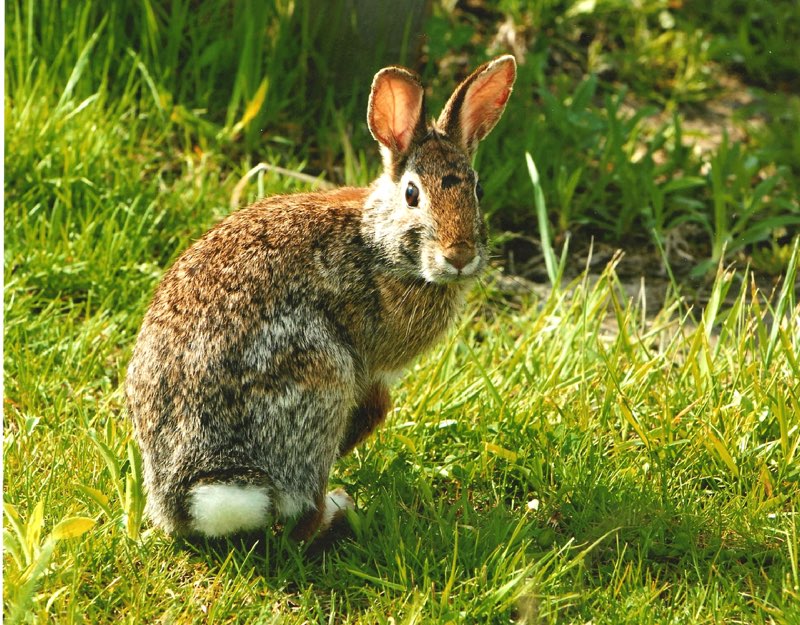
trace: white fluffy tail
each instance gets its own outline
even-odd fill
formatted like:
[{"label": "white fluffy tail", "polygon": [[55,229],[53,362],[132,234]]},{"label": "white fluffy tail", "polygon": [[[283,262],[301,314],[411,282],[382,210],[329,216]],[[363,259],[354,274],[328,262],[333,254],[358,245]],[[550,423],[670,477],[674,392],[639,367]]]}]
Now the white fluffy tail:
[{"label": "white fluffy tail", "polygon": [[200,484],[191,488],[189,494],[189,510],[192,520],[192,531],[211,537],[216,537],[266,528],[269,521],[271,504],[269,496],[265,488],[251,485],[219,484]]}]

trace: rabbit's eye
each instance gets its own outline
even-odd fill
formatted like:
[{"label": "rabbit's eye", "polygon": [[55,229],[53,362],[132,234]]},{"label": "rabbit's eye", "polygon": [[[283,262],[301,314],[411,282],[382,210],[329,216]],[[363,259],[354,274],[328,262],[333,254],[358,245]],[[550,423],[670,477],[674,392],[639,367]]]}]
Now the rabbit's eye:
[{"label": "rabbit's eye", "polygon": [[405,197],[408,207],[417,207],[419,202],[419,190],[413,182],[409,182],[405,192]]},{"label": "rabbit's eye", "polygon": [[482,186],[480,182],[477,182],[476,185],[475,190],[476,196],[479,201],[483,198],[484,194],[484,191]]}]

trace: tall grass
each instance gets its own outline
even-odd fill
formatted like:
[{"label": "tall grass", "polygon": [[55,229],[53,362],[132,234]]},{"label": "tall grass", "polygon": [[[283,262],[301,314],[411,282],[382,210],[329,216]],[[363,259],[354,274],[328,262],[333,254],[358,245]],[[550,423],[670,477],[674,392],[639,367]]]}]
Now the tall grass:
[{"label": "tall grass", "polygon": [[[732,41],[731,26],[716,9],[706,32],[704,22],[694,22],[696,11],[674,12],[665,0],[649,0],[636,6],[623,2],[582,3],[534,1],[499,7],[521,25],[529,25],[531,41],[506,119],[513,120],[494,131],[477,160],[487,194],[486,211],[499,230],[531,232],[529,181],[518,159],[528,150],[537,164],[557,235],[577,230],[613,241],[661,242],[677,234],[689,240],[700,272],[712,270],[724,251],[728,258],[787,245],[785,230],[800,226],[797,183],[796,97],[787,92],[782,98],[756,93],[750,115],[776,118],[764,131],[748,130],[748,143],[727,141],[704,152],[692,149],[699,137],[685,132],[682,113],[696,114],[719,90],[712,42]],[[84,111],[91,103],[133,116],[125,121],[145,129],[146,143],[164,141],[163,153],[224,154],[225,166],[246,169],[262,159],[287,168],[299,163],[336,182],[363,183],[377,170],[364,166],[373,142],[361,120],[370,78],[355,66],[376,69],[381,62],[399,62],[378,49],[355,62],[336,51],[370,29],[361,23],[354,27],[334,10],[280,0],[268,2],[192,2],[119,4],[16,1],[6,4],[8,107],[38,115],[40,127],[47,130],[60,113]],[[421,67],[427,82],[435,84],[434,110],[457,76],[442,74],[438,63],[462,52],[475,64],[492,53],[475,41],[490,39],[492,26],[471,21],[437,6],[427,24],[429,56]],[[796,58],[796,52],[775,33],[766,41],[747,49],[745,58]],[[800,17],[787,3],[778,3],[775,13],[785,15],[788,30]],[[344,0],[339,13],[350,15]]]}]

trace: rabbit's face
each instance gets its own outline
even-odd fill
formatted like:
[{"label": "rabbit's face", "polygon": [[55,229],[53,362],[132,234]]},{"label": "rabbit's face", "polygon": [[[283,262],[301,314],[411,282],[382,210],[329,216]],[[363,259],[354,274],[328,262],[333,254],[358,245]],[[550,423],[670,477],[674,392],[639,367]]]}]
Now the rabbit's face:
[{"label": "rabbit's face", "polygon": [[475,278],[486,265],[487,230],[479,206],[480,188],[477,175],[464,152],[436,130],[432,130],[426,139],[410,151],[402,172],[394,181],[388,174],[381,178],[368,204],[368,218],[374,239],[380,247],[384,259],[395,273],[440,284]]},{"label": "rabbit's face", "polygon": [[385,172],[375,186],[366,206],[365,224],[390,269],[403,275],[439,284],[474,278],[485,267],[487,233],[479,207],[480,191],[477,175],[470,163],[478,144],[494,127],[504,110],[516,76],[516,64],[513,57],[504,55],[480,66],[457,86],[437,120],[426,125],[424,91],[417,75],[403,68],[391,67],[381,70],[374,78],[368,107],[367,120],[371,133],[381,146]]},{"label": "rabbit's face", "polygon": [[411,155],[398,185],[400,200],[395,202],[398,211],[407,214],[405,221],[410,225],[401,235],[401,240],[416,243],[416,247],[407,245],[405,255],[409,261],[413,258],[419,275],[428,282],[443,283],[476,277],[486,265],[487,230],[479,206],[481,191],[477,175],[463,151],[437,132],[433,130],[428,137]]}]

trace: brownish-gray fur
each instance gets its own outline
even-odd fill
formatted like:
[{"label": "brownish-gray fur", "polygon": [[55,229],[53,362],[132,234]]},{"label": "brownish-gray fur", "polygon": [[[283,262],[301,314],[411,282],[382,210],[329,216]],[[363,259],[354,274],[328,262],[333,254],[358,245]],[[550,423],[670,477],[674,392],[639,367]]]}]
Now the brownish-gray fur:
[{"label": "brownish-gray fur", "polygon": [[[401,154],[393,154],[386,174],[371,187],[272,197],[231,214],[185,251],[166,273],[145,316],[128,370],[126,389],[128,407],[143,456],[149,515],[169,532],[191,532],[189,488],[206,483],[261,485],[276,498],[282,493],[310,503],[296,532],[301,538],[312,534],[320,521],[328,477],[334,461],[363,440],[383,421],[391,405],[386,380],[437,341],[457,316],[468,279],[428,281],[420,273],[420,256],[460,242],[473,247],[485,264],[486,229],[475,198],[476,175],[470,164],[471,152],[434,124],[416,132],[411,146]],[[416,173],[430,198],[430,215],[418,223],[409,209],[407,222],[398,223],[394,185],[406,171]]]}]

